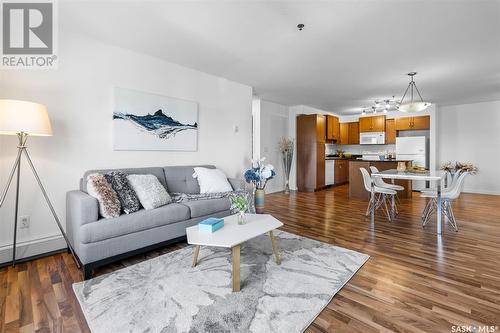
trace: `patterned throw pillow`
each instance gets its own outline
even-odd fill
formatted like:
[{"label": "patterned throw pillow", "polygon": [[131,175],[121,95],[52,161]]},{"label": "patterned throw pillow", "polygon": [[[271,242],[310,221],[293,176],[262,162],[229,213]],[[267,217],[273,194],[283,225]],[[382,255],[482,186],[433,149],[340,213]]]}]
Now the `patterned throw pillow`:
[{"label": "patterned throw pillow", "polygon": [[139,199],[127,180],[127,176],[124,172],[120,171],[113,171],[103,175],[106,179],[111,185],[113,189],[117,194],[122,208],[125,213],[129,214],[140,210],[141,206]]},{"label": "patterned throw pillow", "polygon": [[100,215],[105,218],[114,218],[119,216],[121,209],[117,194],[112,187],[107,181],[104,175],[96,173],[97,174],[92,174],[87,177],[87,188],[88,194],[94,197],[98,200],[99,204]]},{"label": "patterned throw pillow", "polygon": [[142,174],[133,174],[127,176],[128,181],[138,197],[143,207],[147,210],[156,208],[167,204],[171,202],[171,197],[160,182],[156,176],[149,174],[144,175]]}]

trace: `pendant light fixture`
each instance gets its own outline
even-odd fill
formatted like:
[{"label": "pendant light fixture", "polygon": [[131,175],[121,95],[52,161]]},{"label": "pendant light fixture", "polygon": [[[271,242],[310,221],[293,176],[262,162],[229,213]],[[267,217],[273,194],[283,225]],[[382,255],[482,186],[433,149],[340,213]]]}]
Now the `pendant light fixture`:
[{"label": "pendant light fixture", "polygon": [[[400,111],[409,113],[423,111],[432,104],[428,102],[424,102],[422,97],[414,81],[414,77],[418,72],[411,72],[406,75],[410,76],[410,82],[397,108]],[[416,91],[420,100],[414,101],[414,90]],[[408,91],[410,92],[409,101],[404,101]]]}]

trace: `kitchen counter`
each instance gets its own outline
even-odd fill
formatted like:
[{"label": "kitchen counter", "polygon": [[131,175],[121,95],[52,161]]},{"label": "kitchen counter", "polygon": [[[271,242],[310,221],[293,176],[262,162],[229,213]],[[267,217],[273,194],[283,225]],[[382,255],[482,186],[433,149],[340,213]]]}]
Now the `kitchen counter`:
[{"label": "kitchen counter", "polygon": [[344,157],[332,156],[329,156],[325,157],[325,160],[344,160],[353,161],[372,162],[410,162],[413,160],[403,159],[392,159],[378,160],[374,160],[362,159],[359,157],[354,157],[348,158]]},{"label": "kitchen counter", "polygon": [[325,160],[356,160],[356,158],[351,158],[341,157],[335,156],[337,157],[325,157]]},{"label": "kitchen counter", "polygon": [[377,160],[359,159],[355,161],[366,162],[383,162],[381,163],[388,162],[412,162],[412,160],[406,159],[399,159],[395,158],[397,159],[393,159]]},{"label": "kitchen counter", "polygon": [[348,158],[346,157],[340,157],[337,155],[327,155],[325,158],[325,160],[356,160],[356,159],[361,157],[361,155],[351,155],[353,156]]},{"label": "kitchen counter", "polygon": [[[359,169],[364,168],[370,172],[370,166],[375,166],[380,171],[391,169],[396,169],[399,162],[405,162],[408,169],[412,164],[412,160],[402,159],[395,159],[387,160],[387,159],[383,161],[377,160],[353,160],[349,161],[349,194],[350,198],[364,199],[368,201],[370,194],[365,188],[362,175]],[[412,185],[411,181],[405,180],[396,180],[395,184],[405,187],[403,191],[398,192],[398,196],[401,198],[411,198],[412,192]]]}]

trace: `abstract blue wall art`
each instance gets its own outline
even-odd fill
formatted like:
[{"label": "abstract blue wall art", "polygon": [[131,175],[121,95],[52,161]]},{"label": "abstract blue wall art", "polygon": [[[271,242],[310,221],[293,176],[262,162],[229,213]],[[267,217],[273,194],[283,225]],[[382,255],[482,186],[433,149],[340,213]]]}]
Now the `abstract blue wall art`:
[{"label": "abstract blue wall art", "polygon": [[113,134],[115,150],[156,150],[179,151],[196,151],[198,138],[198,106],[196,102],[189,101],[153,94],[119,88],[114,89],[115,106],[113,114]]}]

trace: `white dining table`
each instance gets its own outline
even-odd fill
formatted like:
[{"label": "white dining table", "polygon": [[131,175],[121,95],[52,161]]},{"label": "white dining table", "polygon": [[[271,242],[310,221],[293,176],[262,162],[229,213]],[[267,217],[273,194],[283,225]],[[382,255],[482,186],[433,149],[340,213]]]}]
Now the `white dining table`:
[{"label": "white dining table", "polygon": [[[436,182],[437,200],[437,207],[436,211],[437,215],[437,234],[441,235],[442,231],[441,218],[442,214],[441,213],[441,193],[442,185],[444,181],[446,173],[442,171],[430,171],[415,173],[417,172],[405,171],[399,171],[396,169],[384,170],[386,171],[375,172],[371,174],[371,199],[373,203],[375,200],[375,194],[374,190],[375,186],[374,179],[378,177],[385,179],[390,179],[394,182],[395,179],[404,180],[427,181]],[[371,223],[375,224],[375,205],[371,204]],[[395,206],[394,195],[392,198],[391,210],[392,218],[394,218]]]}]

